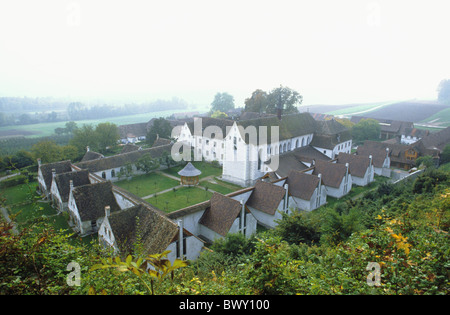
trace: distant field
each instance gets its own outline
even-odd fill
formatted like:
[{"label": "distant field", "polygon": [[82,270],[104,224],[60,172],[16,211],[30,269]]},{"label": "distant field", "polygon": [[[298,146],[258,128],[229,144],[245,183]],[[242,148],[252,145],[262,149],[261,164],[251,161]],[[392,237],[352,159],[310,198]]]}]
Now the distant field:
[{"label": "distant field", "polygon": [[370,112],[374,110],[380,109],[393,103],[391,102],[380,102],[382,103],[362,104],[344,108],[330,111],[325,114],[333,115],[337,116],[338,115],[350,116],[357,115],[365,115]]},{"label": "distant field", "polygon": [[450,125],[450,107],[449,107],[445,109],[444,109],[429,117],[420,122],[420,123],[424,123],[431,124],[444,127],[449,127]]},{"label": "distant field", "polygon": [[[34,137],[44,137],[54,135],[54,130],[59,127],[63,128],[66,122],[56,122],[54,123],[45,123],[25,125],[19,125],[0,127],[0,138],[5,137],[17,136]],[[96,125],[103,122],[110,122],[119,125],[146,122],[153,118],[168,117],[174,113],[185,112],[186,108],[182,110],[177,110],[163,111],[140,114],[126,116],[105,118],[101,119],[89,120],[76,121],[77,125],[81,126],[84,124],[91,124]]]},{"label": "distant field", "polygon": [[371,118],[388,119],[395,120],[408,121],[416,123],[420,122],[436,114],[445,109],[448,109],[448,106],[438,104],[434,102],[422,101],[407,101],[390,104],[379,109],[361,114],[363,116]]}]

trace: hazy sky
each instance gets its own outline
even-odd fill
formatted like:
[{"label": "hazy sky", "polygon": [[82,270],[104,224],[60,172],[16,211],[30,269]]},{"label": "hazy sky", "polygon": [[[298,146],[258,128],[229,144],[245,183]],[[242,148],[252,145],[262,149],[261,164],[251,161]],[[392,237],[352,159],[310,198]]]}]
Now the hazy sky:
[{"label": "hazy sky", "polygon": [[424,99],[436,99],[436,88],[441,79],[450,78],[449,1],[380,0],[376,1],[354,0],[277,1],[255,0],[224,1],[206,0],[130,0],[124,1],[102,0],[16,0],[0,2],[0,96],[64,96],[131,101],[179,96],[191,103],[207,104],[211,102],[216,92],[227,92],[235,96],[236,106],[242,106],[245,98],[258,88],[268,91],[282,84],[298,91],[304,96],[304,104],[338,104],[419,98]]}]

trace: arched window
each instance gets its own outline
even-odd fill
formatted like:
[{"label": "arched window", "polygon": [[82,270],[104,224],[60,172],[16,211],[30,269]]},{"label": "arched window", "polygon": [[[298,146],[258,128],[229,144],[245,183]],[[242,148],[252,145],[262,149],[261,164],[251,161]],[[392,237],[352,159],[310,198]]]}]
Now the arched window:
[{"label": "arched window", "polygon": [[305,146],[305,138],[302,138],[302,147]]},{"label": "arched window", "polygon": [[106,173],[104,172],[102,172],[102,178],[106,179]]},{"label": "arched window", "polygon": [[111,171],[111,177],[115,177],[115,171],[113,168]]},{"label": "arched window", "polygon": [[295,143],[295,148],[298,148],[299,146],[299,140],[297,139]]},{"label": "arched window", "polygon": [[281,144],[279,146],[279,152],[280,154],[283,153],[283,148]]},{"label": "arched window", "polygon": [[288,142],[288,147],[287,148],[289,152],[291,149],[291,142]]},{"label": "arched window", "polygon": [[283,148],[283,152],[286,152],[287,151],[287,147],[286,143],[284,143]]}]

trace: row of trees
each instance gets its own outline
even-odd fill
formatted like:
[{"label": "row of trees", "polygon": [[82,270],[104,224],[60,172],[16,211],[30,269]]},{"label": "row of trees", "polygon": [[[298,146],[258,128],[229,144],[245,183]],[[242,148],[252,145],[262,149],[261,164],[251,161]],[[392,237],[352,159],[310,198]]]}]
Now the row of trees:
[{"label": "row of trees", "polygon": [[[301,105],[303,98],[300,93],[288,87],[281,86],[273,89],[269,92],[264,91],[260,89],[255,90],[250,97],[245,100],[245,106],[244,111],[261,113],[277,114],[278,109],[282,110],[283,114],[290,114],[298,112],[297,106]],[[225,113],[235,108],[234,97],[226,92],[220,93],[220,92],[215,95],[213,102],[211,104],[211,114],[213,114],[217,117],[224,117]]]}]

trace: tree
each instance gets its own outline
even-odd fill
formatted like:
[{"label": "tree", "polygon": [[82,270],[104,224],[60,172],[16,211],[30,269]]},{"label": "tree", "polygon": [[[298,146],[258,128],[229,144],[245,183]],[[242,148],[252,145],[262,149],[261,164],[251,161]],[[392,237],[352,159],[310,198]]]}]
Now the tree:
[{"label": "tree", "polygon": [[444,148],[440,156],[440,163],[443,164],[450,162],[450,144],[447,144]]},{"label": "tree", "polygon": [[70,122],[66,122],[65,127],[67,133],[72,133],[78,128],[77,124],[73,121],[68,121]]},{"label": "tree", "polygon": [[44,140],[46,141],[41,141],[33,145],[31,151],[33,155],[35,160],[39,158],[40,158],[42,163],[50,163],[58,161],[61,161],[62,157],[62,151],[60,146],[58,145],[53,141],[52,141]]},{"label": "tree", "polygon": [[361,119],[359,122],[352,127],[352,130],[353,140],[361,142],[365,140],[374,140],[379,139],[381,128],[377,120],[371,119]]},{"label": "tree", "polygon": [[120,137],[119,132],[117,125],[107,122],[105,123],[101,123],[96,126],[95,132],[97,135],[98,147],[100,151],[101,152],[105,152],[105,151],[108,147],[115,146]]},{"label": "tree", "polygon": [[268,103],[266,109],[266,113],[277,114],[279,108],[281,109],[283,114],[289,114],[298,113],[297,106],[301,104],[303,99],[301,95],[298,92],[287,87],[284,87],[280,85],[280,87],[274,89],[269,93],[268,98]]},{"label": "tree", "polygon": [[231,110],[235,108],[234,100],[233,96],[225,92],[221,93],[220,92],[216,94],[214,99],[212,103],[211,104],[211,111],[214,112],[218,110],[222,112],[226,112]]},{"label": "tree", "polygon": [[171,137],[172,129],[171,123],[162,117],[154,120],[153,119],[153,123],[148,132],[146,138],[146,142],[151,145],[153,145],[154,141],[156,140],[158,136],[162,138],[169,138]]},{"label": "tree", "polygon": [[75,146],[78,150],[79,154],[82,154],[86,152],[86,147],[89,146],[91,150],[96,151],[98,150],[98,141],[97,137],[98,133],[94,129],[93,125],[89,124],[84,124],[82,127],[75,129],[73,133],[74,135],[72,139],[70,140],[69,144]]},{"label": "tree", "polygon": [[450,79],[445,79],[440,82],[440,83],[437,90],[438,92],[438,101],[445,104],[450,105]]},{"label": "tree", "polygon": [[143,155],[143,156],[139,158],[136,164],[136,168],[146,173],[147,174],[156,169],[159,168],[160,164],[158,160],[151,157],[152,156],[148,153]]},{"label": "tree", "polygon": [[249,112],[256,112],[261,114],[262,113],[266,111],[268,103],[268,93],[260,89],[258,89],[253,92],[251,97],[246,99],[245,102],[245,107],[244,111]]}]

